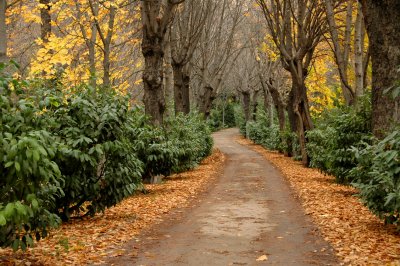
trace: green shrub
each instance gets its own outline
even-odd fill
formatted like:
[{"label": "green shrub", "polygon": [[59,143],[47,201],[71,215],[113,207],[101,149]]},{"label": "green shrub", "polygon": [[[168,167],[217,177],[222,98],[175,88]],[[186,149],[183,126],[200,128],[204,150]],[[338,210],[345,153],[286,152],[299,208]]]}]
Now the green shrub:
[{"label": "green shrub", "polygon": [[58,226],[62,220],[68,220],[73,215],[92,215],[116,204],[142,187],[142,178],[160,174],[168,174],[189,169],[199,163],[201,159],[210,154],[213,144],[210,130],[199,115],[194,113],[188,116],[181,115],[167,122],[165,128],[155,128],[149,125],[148,120],[141,109],[130,108],[128,98],[123,97],[112,91],[100,91],[84,86],[71,89],[68,94],[64,94],[61,82],[21,81],[2,75],[0,79],[0,168],[2,175],[0,182],[0,247],[11,246],[15,249],[32,246],[34,241],[47,236],[49,228]]},{"label": "green shrub", "polygon": [[[64,193],[62,197],[57,198],[57,209],[61,211],[60,215],[64,220],[68,220],[73,212],[78,212],[85,203],[87,214],[93,215],[119,202],[126,197],[133,194],[139,184],[142,171],[142,162],[138,159],[135,149],[135,139],[130,128],[134,119],[134,113],[128,109],[128,100],[112,92],[98,92],[83,86],[74,91],[65,101],[61,101],[59,107],[53,112],[47,112],[49,118],[55,121],[48,128],[56,137],[61,145],[56,160],[61,172],[64,182],[62,186]],[[126,130],[130,130],[130,138],[127,137]]]},{"label": "green shrub", "polygon": [[0,170],[1,174],[0,183],[0,247],[12,246],[15,250],[19,248],[26,249],[27,245],[32,247],[34,239],[39,239],[47,236],[48,227],[57,227],[60,222],[58,216],[48,210],[55,207],[55,197],[64,195],[59,185],[63,183],[60,171],[54,160],[58,150],[58,144],[50,132],[42,129],[44,122],[40,115],[41,110],[36,107],[30,99],[19,95],[29,83],[15,80],[11,78],[2,76],[0,80]]},{"label": "green shrub", "polygon": [[195,113],[192,113],[188,115],[180,115],[167,121],[166,132],[168,138],[174,145],[177,149],[177,163],[172,168],[172,172],[181,172],[195,167],[202,159],[210,154],[212,150],[213,142],[211,135],[211,131],[199,114]]},{"label": "green shrub", "polygon": [[350,175],[354,181],[352,184],[360,190],[359,195],[370,210],[381,218],[385,220],[386,223],[395,224],[400,228],[400,138],[400,131],[396,130],[381,141],[377,142],[374,146],[367,143],[363,143],[363,147],[353,148],[352,150],[359,164],[350,171]]},{"label": "green shrub", "polygon": [[255,142],[255,143],[259,144],[268,149],[273,150],[278,150],[280,146],[281,140],[280,142],[280,137],[279,126],[277,125],[268,126],[268,125],[262,122],[256,121],[258,122],[249,122],[248,125],[249,138]]},{"label": "green shrub", "polygon": [[360,104],[357,108],[351,107],[344,107],[335,109],[325,113],[323,117],[318,121],[316,129],[308,132],[307,137],[308,141],[307,146],[307,150],[311,160],[309,166],[317,168],[326,173],[334,175],[338,183],[350,183],[352,180],[348,172],[357,165],[357,161],[351,151],[351,147],[359,145],[360,141],[368,139],[371,133],[371,105],[367,97],[360,99]]},{"label": "green shrub", "polygon": [[221,129],[224,128],[229,128],[234,127],[236,126],[235,113],[235,106],[238,105],[234,102],[230,101],[226,103],[225,110],[221,109],[224,107],[220,106],[216,106],[211,110],[210,115],[207,121],[208,124],[212,131],[216,131]]},{"label": "green shrub", "polygon": [[236,125],[239,129],[240,133],[244,136],[246,136],[246,123],[244,113],[244,111],[241,105],[238,105],[234,108],[235,120]]}]

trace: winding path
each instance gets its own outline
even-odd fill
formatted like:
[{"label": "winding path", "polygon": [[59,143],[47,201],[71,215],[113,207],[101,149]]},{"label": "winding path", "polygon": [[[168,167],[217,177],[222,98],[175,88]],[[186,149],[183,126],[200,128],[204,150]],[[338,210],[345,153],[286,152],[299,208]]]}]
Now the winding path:
[{"label": "winding path", "polygon": [[188,209],[184,209],[179,218],[172,218],[147,235],[142,237],[136,244],[139,248],[138,256],[134,259],[130,257],[121,257],[112,262],[116,265],[257,265],[337,265],[337,261],[330,246],[319,235],[318,231],[304,213],[301,206],[292,193],[287,183],[278,171],[259,154],[248,147],[238,144],[235,140],[239,132],[235,129],[227,129],[214,134],[215,144],[227,157],[227,161],[223,174],[196,203],[197,206]]}]

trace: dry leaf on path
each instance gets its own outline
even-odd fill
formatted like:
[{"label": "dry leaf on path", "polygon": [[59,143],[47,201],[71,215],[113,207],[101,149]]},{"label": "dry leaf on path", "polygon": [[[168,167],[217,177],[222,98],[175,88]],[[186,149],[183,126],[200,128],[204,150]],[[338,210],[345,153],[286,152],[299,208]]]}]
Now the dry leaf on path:
[{"label": "dry leaf on path", "polygon": [[260,256],[260,257],[255,260],[257,261],[266,261],[268,259],[267,255],[264,255]]}]

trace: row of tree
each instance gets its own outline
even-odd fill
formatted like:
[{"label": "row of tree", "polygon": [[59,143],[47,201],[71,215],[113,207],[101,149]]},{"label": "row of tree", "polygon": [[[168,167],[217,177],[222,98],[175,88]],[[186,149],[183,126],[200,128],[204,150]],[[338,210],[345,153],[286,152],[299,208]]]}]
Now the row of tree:
[{"label": "row of tree", "polygon": [[152,118],[152,124],[161,125],[165,115],[190,111],[190,101],[208,117],[213,101],[223,86],[226,76],[244,45],[237,33],[248,1],[227,1],[195,0],[191,1],[173,0],[147,1],[117,0],[104,1],[100,0],[23,0],[11,1],[1,0],[0,5],[5,8],[0,10],[0,38],[2,43],[0,51],[0,61],[15,60],[21,65],[20,75],[24,77],[37,77],[49,79],[63,77],[63,82],[78,84],[82,82],[90,83],[93,87],[112,88],[131,94],[134,102],[143,101],[146,111]]},{"label": "row of tree", "polygon": [[288,120],[290,130],[297,133],[300,143],[304,165],[308,163],[306,148],[306,132],[314,128],[312,117],[313,112],[330,106],[335,101],[342,101],[348,105],[357,105],[357,99],[372,85],[373,119],[373,131],[376,136],[382,137],[391,126],[399,121],[398,99],[393,99],[384,91],[395,86],[400,77],[399,67],[400,63],[400,24],[396,20],[400,12],[398,1],[346,0],[243,0],[231,1],[191,0],[145,0],[141,1],[125,0],[18,0],[12,1],[0,0],[0,61],[13,59],[21,65],[20,75],[24,77],[42,77],[53,80],[63,74],[63,81],[75,84],[85,82],[104,88],[114,88],[124,93],[131,93],[133,102],[143,102],[147,114],[151,116],[153,125],[162,125],[165,116],[174,113],[187,113],[194,108],[198,109],[207,117],[218,95],[235,94],[241,96],[246,119],[250,120],[258,102],[263,96],[267,112],[273,117],[275,107],[280,128],[284,132]]},{"label": "row of tree", "polygon": [[400,25],[396,19],[400,14],[400,3],[396,1],[341,1],[323,0],[319,1],[303,0],[256,0],[266,22],[270,40],[281,61],[277,64],[273,58],[269,57],[262,59],[258,58],[260,69],[259,73],[263,86],[267,88],[277,109],[281,127],[285,124],[284,108],[282,102],[282,92],[277,96],[281,74],[279,70],[272,71],[267,70],[274,66],[285,69],[290,76],[291,83],[286,107],[291,130],[297,133],[300,144],[303,164],[308,164],[308,157],[306,149],[306,132],[313,129],[314,125],[310,115],[309,90],[307,86],[307,79],[310,75],[313,65],[320,55],[321,47],[324,43],[330,46],[339,76],[342,96],[346,105],[356,105],[358,99],[364,92],[367,86],[369,61],[372,60],[372,95],[373,117],[373,132],[378,137],[382,137],[395,125],[400,121],[399,110],[399,99],[391,97],[390,93],[384,92],[393,88],[400,79],[399,67],[400,63]]}]

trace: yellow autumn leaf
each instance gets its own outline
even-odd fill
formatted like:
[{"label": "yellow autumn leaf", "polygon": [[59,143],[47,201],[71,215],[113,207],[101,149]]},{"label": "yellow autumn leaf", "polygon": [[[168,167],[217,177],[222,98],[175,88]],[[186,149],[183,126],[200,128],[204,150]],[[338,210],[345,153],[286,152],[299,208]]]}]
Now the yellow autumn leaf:
[{"label": "yellow autumn leaf", "polygon": [[267,255],[264,255],[260,256],[260,257],[255,260],[257,261],[264,261],[268,260],[268,259]]}]

